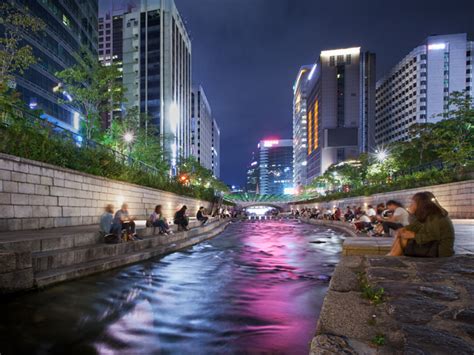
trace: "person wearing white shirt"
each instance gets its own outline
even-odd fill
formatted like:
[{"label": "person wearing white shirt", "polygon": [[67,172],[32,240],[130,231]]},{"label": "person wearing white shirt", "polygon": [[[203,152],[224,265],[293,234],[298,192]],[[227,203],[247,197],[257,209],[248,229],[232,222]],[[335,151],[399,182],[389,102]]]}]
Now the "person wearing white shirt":
[{"label": "person wearing white shirt", "polygon": [[409,214],[405,208],[403,208],[402,204],[397,201],[391,200],[386,203],[387,209],[393,213],[390,217],[376,217],[382,224],[384,232],[384,237],[390,237],[390,230],[397,230],[403,227],[408,225],[410,223],[409,218]]}]

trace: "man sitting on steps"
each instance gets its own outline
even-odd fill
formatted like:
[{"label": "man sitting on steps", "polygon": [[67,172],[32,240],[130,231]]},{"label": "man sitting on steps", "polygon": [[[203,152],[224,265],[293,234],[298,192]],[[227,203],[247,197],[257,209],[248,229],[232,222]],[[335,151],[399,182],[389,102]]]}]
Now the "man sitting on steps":
[{"label": "man sitting on steps", "polygon": [[204,215],[204,207],[201,206],[198,211],[196,216],[197,220],[201,222],[201,225],[203,225],[207,222],[209,218],[208,217]]}]

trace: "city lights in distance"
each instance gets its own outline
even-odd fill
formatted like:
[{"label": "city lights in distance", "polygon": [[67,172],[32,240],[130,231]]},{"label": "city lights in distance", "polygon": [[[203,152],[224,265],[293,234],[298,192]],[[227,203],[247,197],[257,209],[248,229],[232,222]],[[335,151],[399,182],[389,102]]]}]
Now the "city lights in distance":
[{"label": "city lights in distance", "polygon": [[285,187],[284,190],[284,194],[287,195],[294,195],[295,193],[295,188],[293,187]]},{"label": "city lights in distance", "polygon": [[444,43],[432,43],[434,44],[429,44],[428,47],[429,50],[439,50],[444,49],[446,48],[446,44]]}]

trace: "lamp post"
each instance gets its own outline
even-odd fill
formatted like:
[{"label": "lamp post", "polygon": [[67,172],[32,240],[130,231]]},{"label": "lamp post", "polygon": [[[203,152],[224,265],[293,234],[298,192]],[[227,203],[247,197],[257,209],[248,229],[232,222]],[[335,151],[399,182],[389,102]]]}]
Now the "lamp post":
[{"label": "lamp post", "polygon": [[127,145],[128,155],[128,162],[130,166],[131,160],[131,149],[132,143],[134,139],[134,135],[133,132],[126,132],[123,137],[124,140]]}]

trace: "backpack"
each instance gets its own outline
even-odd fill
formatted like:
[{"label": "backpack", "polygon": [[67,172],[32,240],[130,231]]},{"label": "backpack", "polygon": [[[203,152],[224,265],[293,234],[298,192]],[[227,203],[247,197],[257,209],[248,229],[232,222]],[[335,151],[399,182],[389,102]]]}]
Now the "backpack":
[{"label": "backpack", "polygon": [[117,244],[121,242],[121,240],[118,235],[114,234],[106,234],[104,237],[104,242],[107,244]]}]

